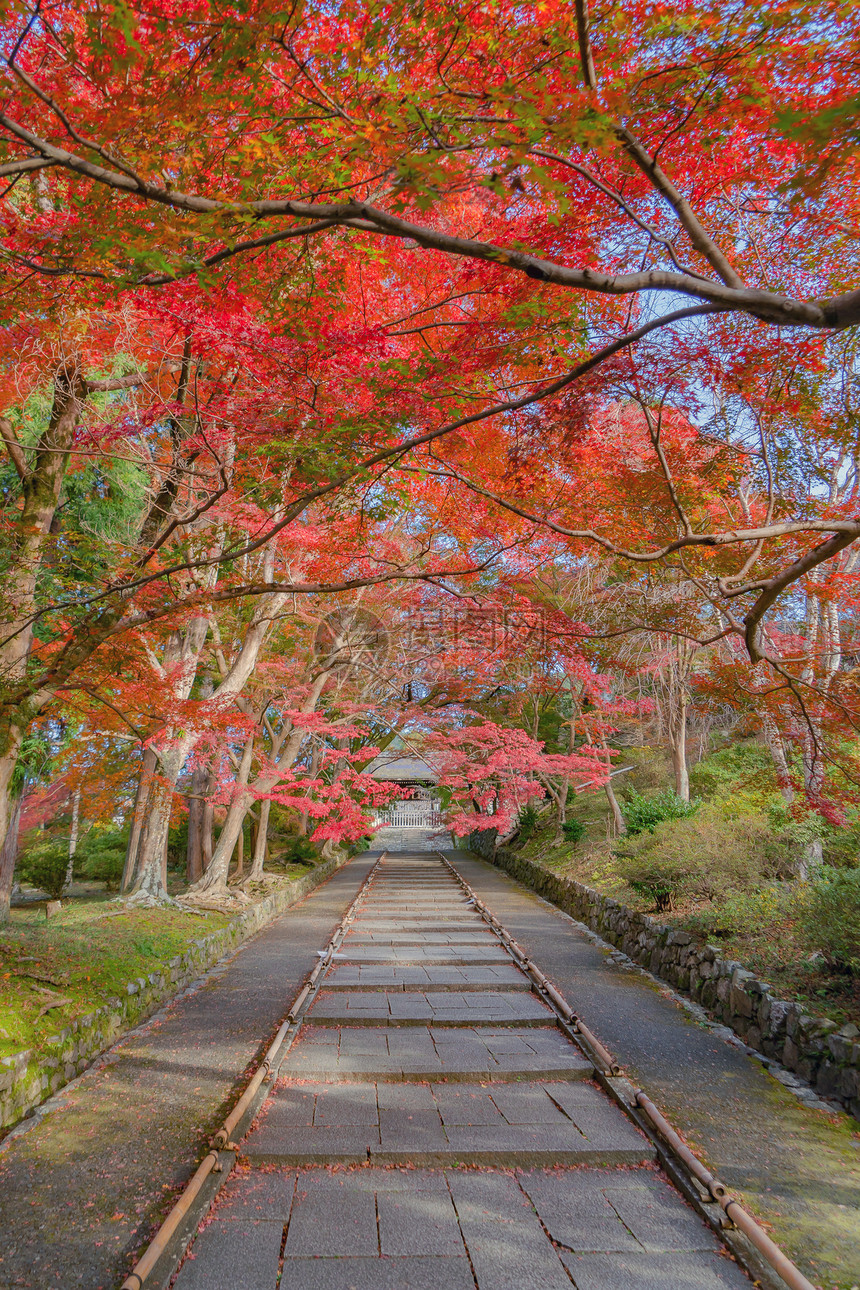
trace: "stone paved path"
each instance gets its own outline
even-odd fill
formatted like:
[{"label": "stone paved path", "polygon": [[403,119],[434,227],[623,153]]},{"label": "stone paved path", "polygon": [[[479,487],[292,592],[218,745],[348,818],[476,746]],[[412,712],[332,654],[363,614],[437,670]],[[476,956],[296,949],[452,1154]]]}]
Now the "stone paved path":
[{"label": "stone paved path", "polygon": [[383,827],[378,830],[374,839],[374,848],[380,851],[401,852],[413,853],[418,852],[432,852],[436,849],[448,849],[452,844],[450,836],[438,829],[434,830],[411,827],[407,828]]},{"label": "stone paved path", "polygon": [[236,1097],[243,1070],[258,1063],[283,1015],[377,857],[364,854],[342,868],[301,902],[263,929],[196,987],[180,996],[148,1022],[127,1035],[99,1062],[20,1128],[27,1131],[0,1144],[0,1290],[115,1290],[170,1208],[175,1190],[184,1187],[199,1161],[201,1144],[213,1136]]},{"label": "stone paved path", "polygon": [[231,1174],[176,1279],[177,1290],[559,1290],[731,1290],[743,1290],[750,1282],[655,1167],[652,1146],[589,1078],[592,1070],[474,910],[441,860],[426,852],[393,854],[384,860],[280,1070],[280,1078],[241,1148],[246,1164]]}]

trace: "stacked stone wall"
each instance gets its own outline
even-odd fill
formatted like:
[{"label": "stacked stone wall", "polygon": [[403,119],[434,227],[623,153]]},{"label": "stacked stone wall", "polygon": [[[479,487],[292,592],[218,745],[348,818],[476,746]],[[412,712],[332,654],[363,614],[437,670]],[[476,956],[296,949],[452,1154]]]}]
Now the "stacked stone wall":
[{"label": "stacked stone wall", "polygon": [[37,1051],[27,1049],[0,1061],[0,1131],[8,1128],[84,1071],[94,1059],[126,1032],[142,1022],[221,959],[331,875],[345,862],[343,856],[316,867],[305,876],[285,883],[218,930],[193,942],[185,951],[172,959],[159,970],[128,983],[122,996],[108,999],[101,1007],[67,1025]]},{"label": "stacked stone wall", "polygon": [[854,1024],[840,1027],[832,1021],[810,1014],[803,1005],[774,997],[771,987],[737,962],[723,957],[721,951],[686,932],[662,923],[584,885],[503,848],[493,851],[494,838],[489,833],[476,833],[470,839],[471,848],[555,904],[653,974],[703,1006],[709,1014],[731,1028],[752,1048],[779,1062],[805,1080],[821,1095],[839,1101],[860,1120],[860,1031]]}]

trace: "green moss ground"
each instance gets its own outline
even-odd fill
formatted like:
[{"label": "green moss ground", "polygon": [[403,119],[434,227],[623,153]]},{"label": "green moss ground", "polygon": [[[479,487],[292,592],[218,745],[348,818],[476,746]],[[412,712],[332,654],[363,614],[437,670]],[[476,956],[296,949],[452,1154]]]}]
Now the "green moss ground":
[{"label": "green moss ground", "polygon": [[47,921],[43,902],[12,910],[10,923],[0,931],[0,1058],[29,1047],[36,1050],[62,1027],[123,992],[128,981],[155,971],[198,939],[227,924],[229,916],[218,913],[194,915],[167,909],[127,910],[95,891],[68,901],[61,912]]}]

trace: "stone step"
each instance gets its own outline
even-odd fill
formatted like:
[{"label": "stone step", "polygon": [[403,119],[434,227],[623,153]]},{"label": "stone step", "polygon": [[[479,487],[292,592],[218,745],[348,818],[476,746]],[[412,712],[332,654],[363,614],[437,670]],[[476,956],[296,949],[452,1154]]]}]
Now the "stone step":
[{"label": "stone step", "polygon": [[448,915],[442,917],[429,909],[424,915],[402,913],[398,916],[382,917],[362,911],[350,925],[354,932],[416,933],[420,935],[475,931],[486,932],[490,930],[479,915],[468,912],[453,917]]},{"label": "stone step", "polygon": [[527,991],[531,989],[530,980],[512,963],[459,965],[399,965],[336,963],[324,979],[324,990],[353,990],[357,987],[369,989],[406,990],[417,988],[421,990],[481,990],[485,989]]},{"label": "stone step", "polygon": [[393,944],[420,944],[428,946],[447,944],[498,944],[498,940],[491,931],[481,929],[445,932],[430,932],[419,929],[413,932],[381,931],[362,931],[354,925],[356,929],[348,932],[343,944],[372,942]]},{"label": "stone step", "polygon": [[467,901],[444,900],[418,900],[404,901],[393,899],[394,900],[366,901],[359,908],[360,917],[370,916],[382,918],[417,916],[428,912],[454,918],[463,914],[475,914],[474,906]]},{"label": "stone step", "polygon": [[313,1025],[304,1023],[281,1068],[284,1077],[349,1082],[454,1080],[482,1081],[530,1078],[582,1079],[592,1076],[593,1067],[556,1027],[453,1027],[418,1025],[405,1027]]},{"label": "stone step", "polygon": [[722,1256],[717,1239],[651,1167],[609,1171],[589,1168],[521,1171],[364,1168],[334,1171],[312,1168],[236,1171],[227,1179],[212,1219],[196,1238],[193,1254],[181,1267],[175,1290],[255,1290],[279,1285],[282,1290],[476,1290],[630,1290],[750,1290],[750,1282],[738,1266]]},{"label": "stone step", "polygon": [[278,1085],[265,1111],[243,1146],[243,1153],[254,1163],[291,1165],[370,1162],[391,1165],[488,1165],[504,1168],[585,1164],[609,1166],[647,1163],[656,1156],[652,1145],[607,1098],[591,1085],[541,1082],[524,1086],[512,1083],[483,1087],[479,1084],[396,1084],[332,1085],[317,1082]]},{"label": "stone step", "polygon": [[473,964],[478,963],[511,964],[510,956],[498,941],[491,941],[485,944],[453,944],[389,943],[369,941],[351,941],[345,940],[338,951],[337,958],[358,962],[375,962],[405,964]]},{"label": "stone step", "polygon": [[533,994],[516,991],[504,992],[489,990],[460,991],[456,990],[428,993],[420,991],[329,991],[325,989],[318,994],[305,1018],[310,1024],[376,1025],[399,1026],[407,1025],[484,1026],[547,1026],[555,1023],[554,1014]]}]

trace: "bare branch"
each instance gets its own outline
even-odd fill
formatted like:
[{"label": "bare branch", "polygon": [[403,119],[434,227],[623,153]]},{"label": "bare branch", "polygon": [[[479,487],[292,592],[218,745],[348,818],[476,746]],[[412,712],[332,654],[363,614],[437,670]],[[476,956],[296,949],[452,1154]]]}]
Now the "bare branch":
[{"label": "bare branch", "polygon": [[0,165],[0,177],[11,175],[22,175],[26,173],[36,171],[55,166],[57,163],[51,160],[43,158],[29,158]]},{"label": "bare branch", "polygon": [[146,378],[141,372],[135,372],[119,378],[88,378],[83,381],[84,388],[86,393],[103,392],[129,389],[144,383]]}]

